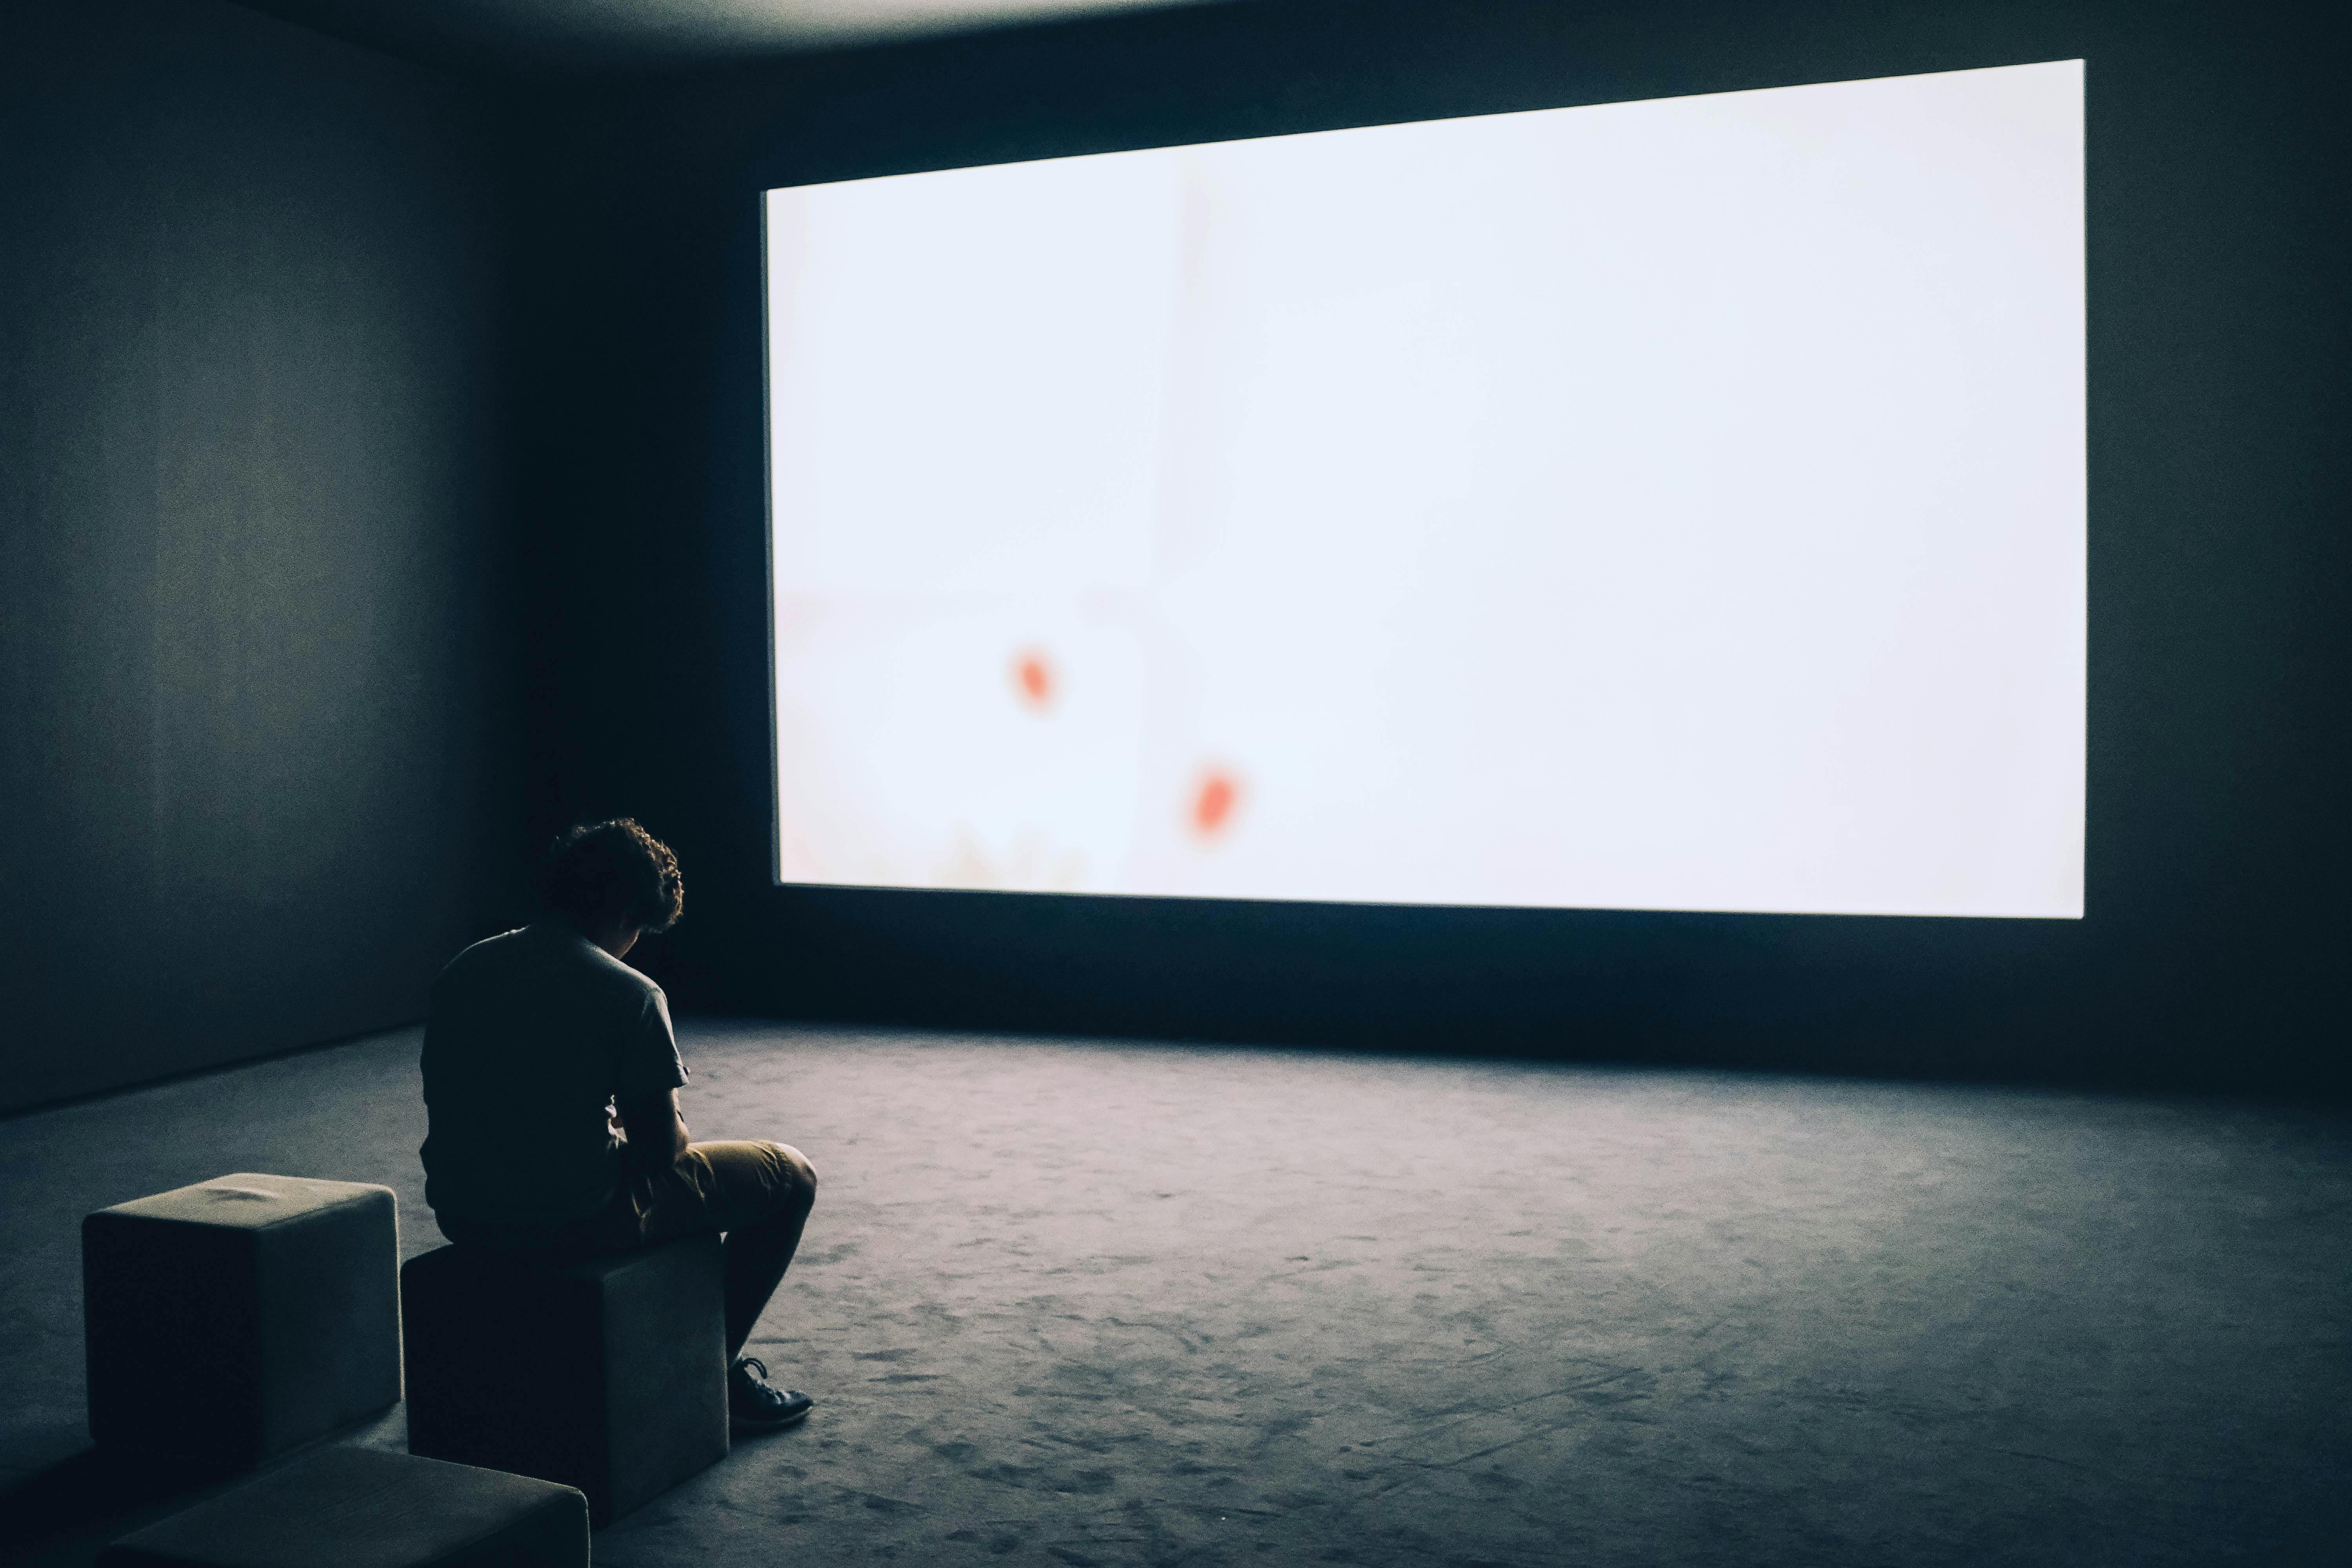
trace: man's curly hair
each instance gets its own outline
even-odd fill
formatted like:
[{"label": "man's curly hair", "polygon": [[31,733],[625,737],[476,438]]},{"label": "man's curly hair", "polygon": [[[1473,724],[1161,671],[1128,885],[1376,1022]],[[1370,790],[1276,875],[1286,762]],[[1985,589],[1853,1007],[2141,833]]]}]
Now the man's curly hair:
[{"label": "man's curly hair", "polygon": [[551,910],[568,919],[584,933],[595,934],[625,921],[656,934],[667,930],[682,916],[682,880],[675,854],[632,819],[626,817],[574,826],[556,838],[534,879],[536,890]]}]

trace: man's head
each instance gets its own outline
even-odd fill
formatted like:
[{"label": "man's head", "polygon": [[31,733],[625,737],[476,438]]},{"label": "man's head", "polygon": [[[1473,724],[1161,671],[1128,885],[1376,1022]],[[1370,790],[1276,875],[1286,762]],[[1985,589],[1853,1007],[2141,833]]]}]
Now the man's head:
[{"label": "man's head", "polygon": [[566,920],[590,940],[625,951],[640,930],[656,933],[666,931],[682,916],[682,880],[674,853],[631,819],[623,818],[573,827],[555,840],[535,879],[537,891],[551,911]]}]

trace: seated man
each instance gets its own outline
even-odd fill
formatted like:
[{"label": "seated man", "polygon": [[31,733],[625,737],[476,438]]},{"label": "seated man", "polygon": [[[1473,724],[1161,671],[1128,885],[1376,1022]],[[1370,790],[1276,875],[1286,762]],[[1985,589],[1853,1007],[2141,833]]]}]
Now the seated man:
[{"label": "seated man", "polygon": [[421,1152],[436,1223],[453,1243],[576,1258],[617,1251],[701,1232],[723,1232],[730,1411],[738,1428],[778,1428],[803,1418],[813,1401],[767,1382],[765,1364],[740,1352],[794,1253],[815,1194],[815,1173],[797,1150],[759,1141],[689,1143],[676,1092],[686,1078],[661,988],[621,961],[643,933],[665,931],[682,913],[682,882],[673,853],[630,819],[573,828],[558,840],[536,880],[548,914],[534,924],[470,945],[446,966],[434,984],[421,1063],[430,1130]]}]

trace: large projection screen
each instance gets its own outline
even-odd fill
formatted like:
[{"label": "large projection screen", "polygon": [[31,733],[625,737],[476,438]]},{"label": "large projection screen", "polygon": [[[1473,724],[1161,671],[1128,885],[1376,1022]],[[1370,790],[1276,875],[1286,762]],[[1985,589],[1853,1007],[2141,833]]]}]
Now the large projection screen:
[{"label": "large projection screen", "polygon": [[2080,917],[2084,800],[2085,521],[2083,67],[2075,61],[1331,132],[779,189],[765,196],[777,879],[797,883],[1405,903],[1961,916]]}]

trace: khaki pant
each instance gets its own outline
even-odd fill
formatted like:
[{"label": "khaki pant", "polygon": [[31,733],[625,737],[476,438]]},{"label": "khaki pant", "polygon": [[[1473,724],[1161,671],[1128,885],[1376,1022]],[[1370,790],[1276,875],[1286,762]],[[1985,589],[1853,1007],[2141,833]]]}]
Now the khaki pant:
[{"label": "khaki pant", "polygon": [[567,1258],[594,1257],[715,1231],[725,1235],[728,1354],[731,1363],[742,1347],[795,1251],[816,1192],[816,1173],[804,1157],[788,1146],[759,1141],[694,1143],[665,1171],[632,1173],[597,1213],[579,1221],[547,1226],[487,1225],[436,1215],[440,1229],[454,1244]]}]

